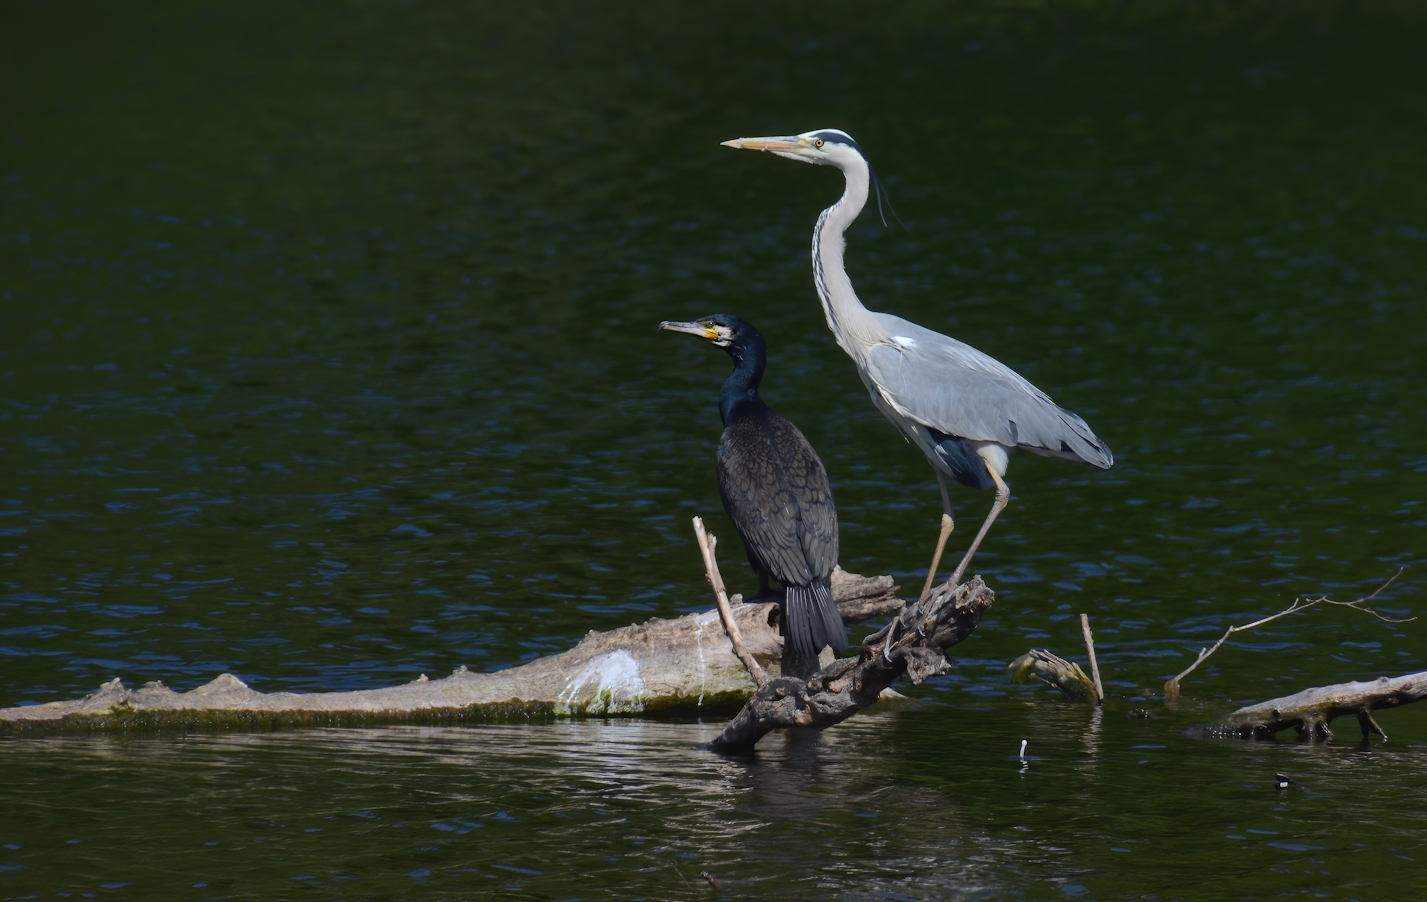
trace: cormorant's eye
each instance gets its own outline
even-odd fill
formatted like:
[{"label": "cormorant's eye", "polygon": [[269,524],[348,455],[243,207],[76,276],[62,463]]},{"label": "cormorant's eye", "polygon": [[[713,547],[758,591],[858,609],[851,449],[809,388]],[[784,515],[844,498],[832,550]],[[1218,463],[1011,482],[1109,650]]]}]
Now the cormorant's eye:
[{"label": "cormorant's eye", "polygon": [[815,140],[815,147],[820,148],[824,146],[824,140],[819,138]]}]

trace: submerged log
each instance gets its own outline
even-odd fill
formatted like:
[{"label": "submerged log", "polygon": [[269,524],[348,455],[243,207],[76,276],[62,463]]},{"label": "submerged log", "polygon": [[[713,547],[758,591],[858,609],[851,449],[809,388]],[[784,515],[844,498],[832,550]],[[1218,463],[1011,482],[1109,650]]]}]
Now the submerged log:
[{"label": "submerged log", "polygon": [[1345,683],[1307,689],[1292,695],[1240,709],[1208,725],[1205,730],[1212,735],[1268,738],[1285,729],[1294,728],[1302,738],[1326,739],[1333,737],[1328,725],[1335,717],[1352,716],[1357,718],[1364,740],[1375,733],[1386,740],[1386,734],[1372,717],[1371,711],[1397,707],[1427,698],[1427,671],[1390,678],[1382,677],[1373,681]]},{"label": "submerged log", "polygon": [[[501,671],[477,674],[462,667],[443,679],[431,680],[424,675],[409,684],[378,689],[326,693],[258,692],[228,673],[203,686],[181,694],[156,681],[132,690],[115,678],[85,698],[0,710],[0,735],[168,727],[270,728],[292,726],[505,719],[544,716],[605,716],[687,711],[691,713],[733,710],[757,688],[733,651],[715,610],[668,620],[658,619],[602,633],[592,631],[574,649]],[[839,570],[834,573],[832,592],[846,620],[854,621],[902,609],[891,576],[867,578]],[[775,603],[739,604],[731,608],[751,653],[776,674],[782,651]]]},{"label": "submerged log", "polygon": [[1044,649],[1032,649],[1007,665],[1008,676],[1013,683],[1024,684],[1035,679],[1060,690],[1065,697],[1072,700],[1096,702],[1097,696],[1096,685],[1078,664],[1062,658]]},{"label": "submerged log", "polygon": [[710,745],[720,752],[747,753],[767,732],[784,727],[822,728],[841,722],[879,699],[880,693],[905,674],[914,684],[950,669],[945,650],[970,636],[994,600],[994,593],[977,577],[955,588],[945,583],[919,602],[908,606],[885,628],[864,641],[860,656],[838,659],[804,680],[786,676],[770,680],[751,698]]}]

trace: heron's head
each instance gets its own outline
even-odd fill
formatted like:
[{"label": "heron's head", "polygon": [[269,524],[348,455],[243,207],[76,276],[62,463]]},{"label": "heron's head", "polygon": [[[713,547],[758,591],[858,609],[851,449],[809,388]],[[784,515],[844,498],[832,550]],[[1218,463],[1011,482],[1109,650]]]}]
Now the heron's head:
[{"label": "heron's head", "polygon": [[749,324],[738,317],[730,314],[715,314],[692,321],[685,322],[665,321],[658,326],[660,330],[683,332],[701,337],[726,350],[743,343],[752,335],[757,335],[757,331]]},{"label": "heron's head", "polygon": [[866,158],[856,141],[845,132],[838,129],[827,128],[814,130],[797,135],[774,137],[740,138],[721,143],[734,148],[767,151],[786,158],[814,164],[829,165],[845,168],[847,164],[855,160],[866,164]]},{"label": "heron's head", "polygon": [[884,203],[897,219],[875,170],[855,140],[843,130],[827,128],[790,136],[733,139],[722,144],[733,148],[767,151],[786,158],[814,164],[835,166],[845,174],[850,187],[855,173],[864,173],[875,188],[879,214],[882,213]]}]

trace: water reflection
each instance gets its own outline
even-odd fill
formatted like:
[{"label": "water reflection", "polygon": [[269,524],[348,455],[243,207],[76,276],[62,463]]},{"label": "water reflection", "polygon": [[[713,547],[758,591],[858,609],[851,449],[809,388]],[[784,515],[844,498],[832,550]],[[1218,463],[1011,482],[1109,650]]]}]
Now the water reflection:
[{"label": "water reflection", "polygon": [[[1413,777],[1427,762],[1427,732],[1407,730],[1418,741],[1374,746],[1207,742],[1186,738],[1183,718],[1137,721],[1107,717],[1097,709],[1028,698],[1021,705],[869,715],[824,733],[771,736],[753,758],[725,759],[702,750],[718,725],[630,721],[340,731],[131,740],[14,741],[3,748],[11,831],[0,839],[12,891],[81,892],[125,884],[163,895],[195,889],[237,898],[294,881],[331,892],[402,895],[416,883],[447,892],[536,894],[557,898],[685,898],[702,891],[701,872],[745,897],[940,898],[1171,891],[1203,899],[1231,865],[1245,894],[1322,879],[1332,886],[1359,872],[1359,861],[1423,855],[1427,783]],[[1013,752],[1028,734],[1035,761],[1024,769]],[[1183,781],[1199,787],[1169,807],[1164,796]],[[137,838],[161,856],[127,855]],[[1292,793],[1274,786],[1274,773],[1291,774]]]},{"label": "water reflection", "polygon": [[[993,844],[953,814],[935,792],[902,793],[849,757],[862,730],[770,741],[755,760],[729,761],[699,749],[717,730],[710,726],[625,722],[446,730],[431,729],[200,738],[180,743],[68,741],[30,744],[17,764],[38,779],[17,795],[15,813],[27,817],[50,811],[36,832],[7,837],[12,870],[24,881],[27,860],[64,857],[73,868],[71,880],[45,875],[50,891],[81,891],[128,883],[167,893],[186,884],[246,894],[255,886],[282,879],[326,887],[352,881],[364,893],[397,891],[412,880],[506,892],[562,893],[578,885],[681,898],[706,870],[726,885],[767,897],[819,887],[831,891],[865,884],[867,865],[873,863],[872,885],[953,889],[958,897],[995,885]],[[115,854],[128,842],[122,822],[138,829],[148,844],[191,851],[193,871],[178,874]],[[102,805],[78,810],[63,801],[81,783]],[[937,851],[964,845],[980,850],[946,867]],[[194,785],[183,800],[163,791],[177,773]]]}]

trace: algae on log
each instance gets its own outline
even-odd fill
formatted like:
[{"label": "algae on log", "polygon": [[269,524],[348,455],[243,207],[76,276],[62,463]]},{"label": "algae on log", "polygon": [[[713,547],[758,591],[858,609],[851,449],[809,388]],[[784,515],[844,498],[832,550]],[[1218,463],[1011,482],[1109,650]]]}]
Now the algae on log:
[{"label": "algae on log", "polygon": [[[431,681],[424,675],[409,684],[378,689],[326,693],[258,692],[228,673],[189,692],[177,693],[157,681],[131,691],[116,678],[82,699],[0,710],[0,735],[163,727],[266,727],[503,719],[536,716],[598,716],[735,709],[756,690],[722,628],[715,610],[671,620],[656,619],[603,633],[591,632],[572,650],[497,672],[475,673],[461,667],[447,677]],[[836,570],[833,581],[834,597],[846,619],[857,620],[901,609],[892,577],[863,577]],[[775,603],[737,604],[732,610],[751,652],[774,671],[782,653]]]},{"label": "algae on log", "polygon": [[1427,698],[1427,671],[1390,678],[1385,676],[1373,681],[1345,683],[1307,689],[1293,695],[1242,708],[1208,725],[1205,730],[1212,735],[1239,736],[1246,738],[1271,738],[1279,731],[1293,727],[1303,738],[1332,738],[1328,725],[1337,716],[1356,716],[1365,740],[1374,732],[1386,740],[1386,734],[1371,716],[1371,711],[1396,707]]}]

